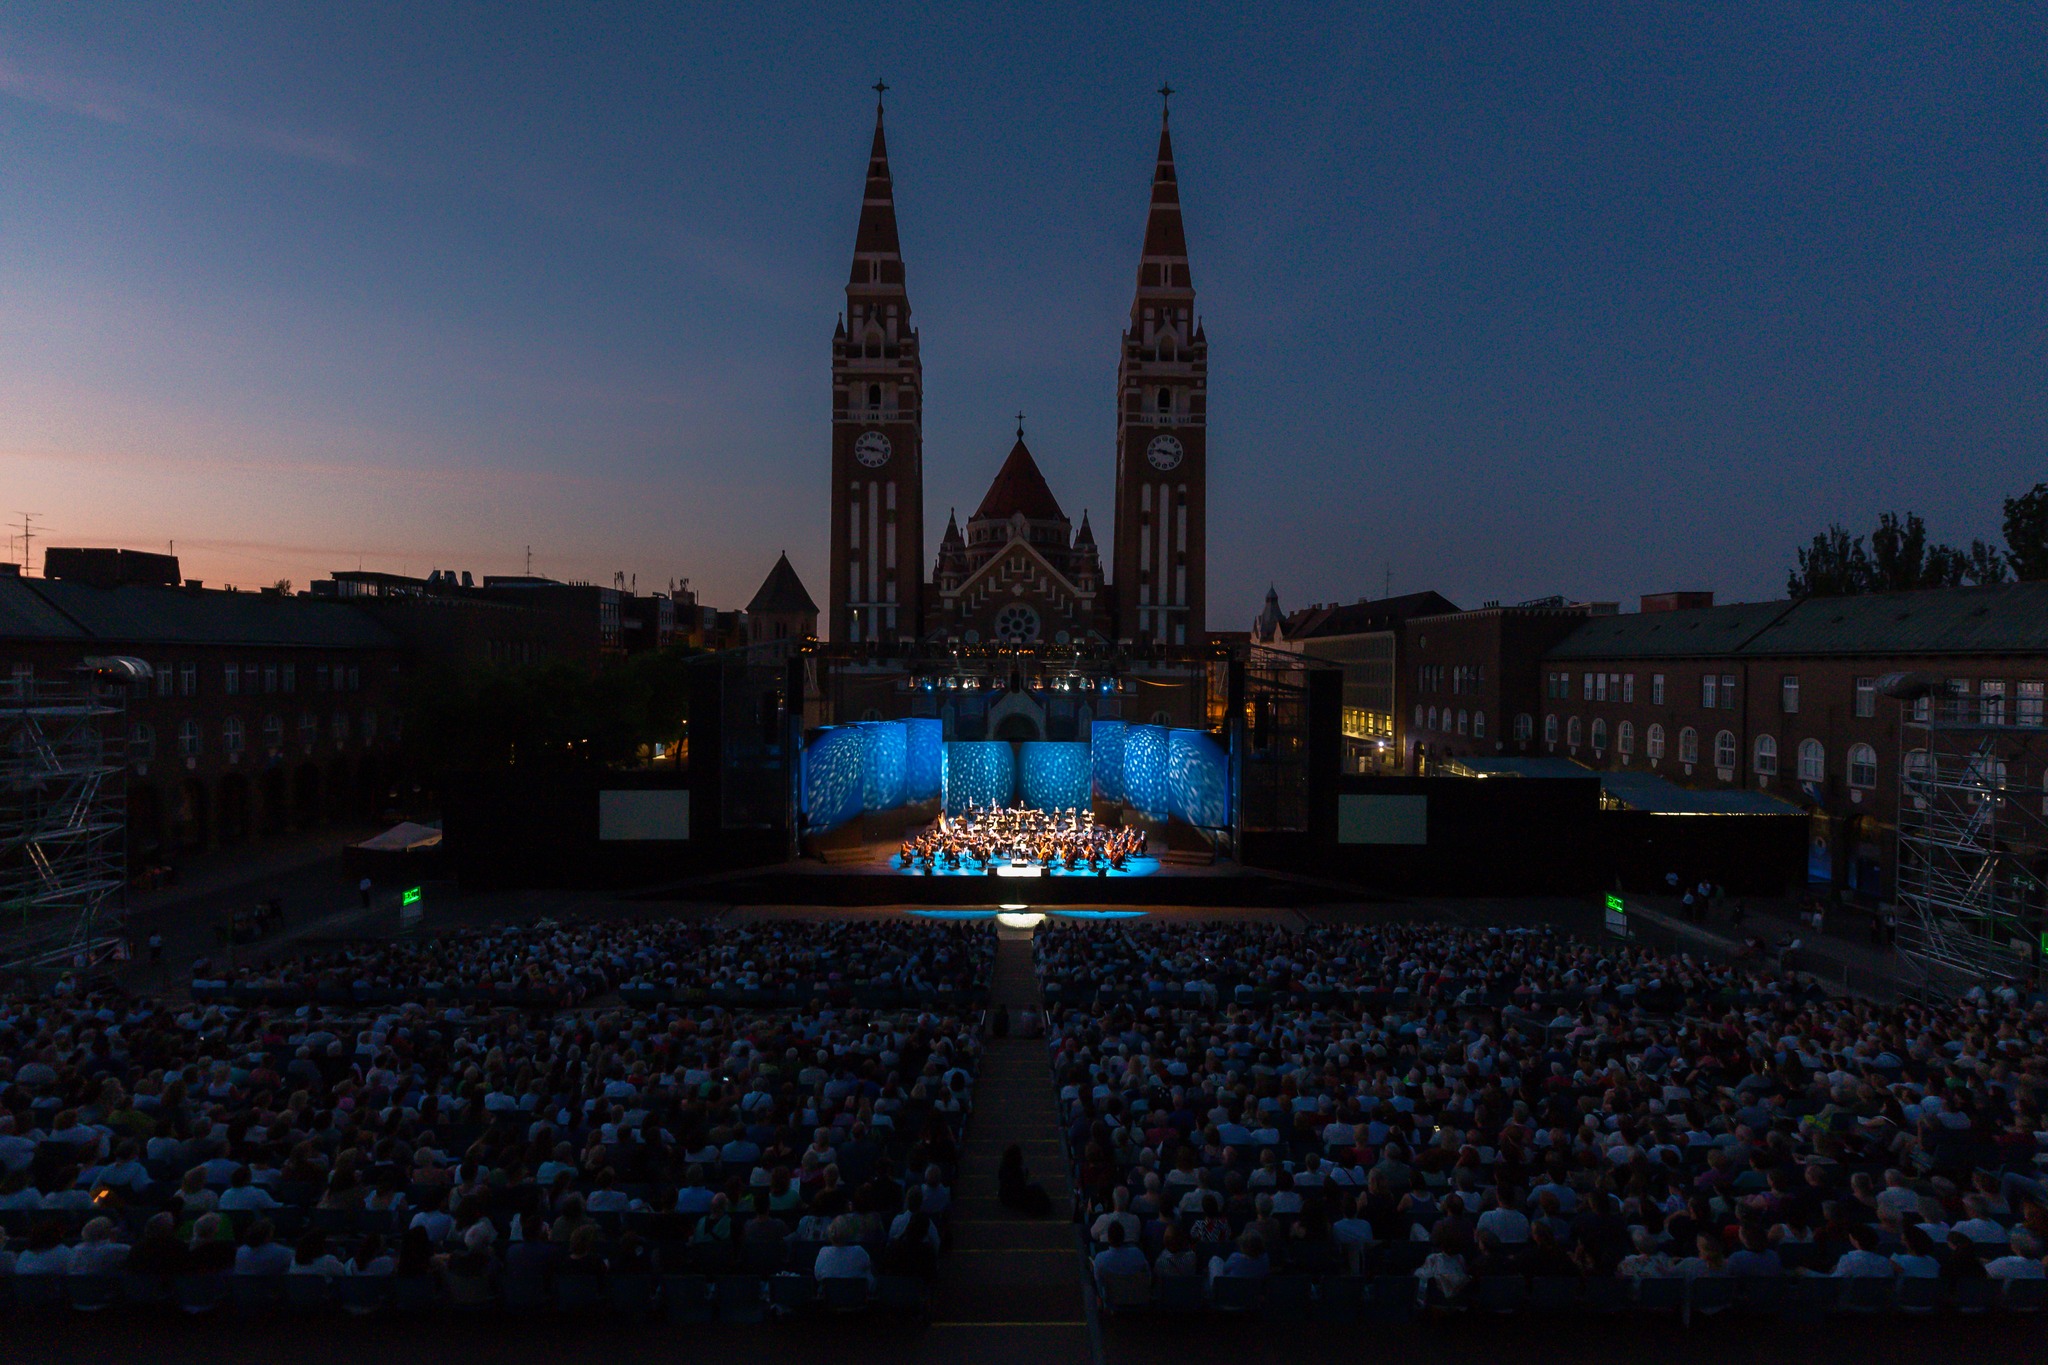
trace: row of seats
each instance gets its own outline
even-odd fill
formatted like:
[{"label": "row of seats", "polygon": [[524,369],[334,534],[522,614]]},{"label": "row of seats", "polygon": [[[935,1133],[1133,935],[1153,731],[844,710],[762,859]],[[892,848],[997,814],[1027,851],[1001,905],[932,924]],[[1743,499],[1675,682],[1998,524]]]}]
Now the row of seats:
[{"label": "row of seats", "polygon": [[0,1277],[0,1313],[137,1311],[191,1314],[293,1312],[302,1314],[467,1311],[529,1315],[603,1315],[626,1321],[662,1318],[677,1324],[753,1324],[794,1313],[875,1311],[921,1316],[928,1312],[929,1289],[923,1280],[906,1276],[878,1276],[872,1286],[864,1279],[816,1279],[804,1274],[616,1274],[566,1275],[546,1280],[504,1276],[490,1294],[451,1293],[431,1276],[353,1276],[330,1280],[320,1275],[24,1275]]},{"label": "row of seats", "polygon": [[1831,1278],[1827,1276],[1655,1278],[1491,1276],[1476,1278],[1448,1301],[1432,1286],[1410,1274],[1367,1276],[1278,1275],[1264,1278],[1115,1276],[1087,1286],[1106,1312],[1213,1313],[1264,1313],[1278,1322],[1403,1322],[1430,1308],[1491,1313],[1668,1314],[1687,1322],[1725,1310],[1791,1321],[1816,1321],[1834,1313],[1936,1312],[2038,1314],[2048,1307],[2048,1280]]}]

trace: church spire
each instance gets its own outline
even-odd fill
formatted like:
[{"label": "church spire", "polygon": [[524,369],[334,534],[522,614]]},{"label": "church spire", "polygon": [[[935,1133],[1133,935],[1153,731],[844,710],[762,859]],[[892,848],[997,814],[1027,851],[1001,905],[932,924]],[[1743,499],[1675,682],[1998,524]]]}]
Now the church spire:
[{"label": "church spire", "polygon": [[903,283],[903,271],[883,119],[884,111],[880,96],[888,87],[878,80],[875,126],[868,163],[865,189],[856,237],[855,255],[849,284],[892,284],[900,288]]},{"label": "church spire", "polygon": [[[1192,289],[1188,267],[1187,252],[1173,156],[1168,114],[1163,108],[1149,212],[1145,232],[1138,284],[1141,293],[1149,289]],[[1170,93],[1170,87],[1162,87],[1162,93]]]}]

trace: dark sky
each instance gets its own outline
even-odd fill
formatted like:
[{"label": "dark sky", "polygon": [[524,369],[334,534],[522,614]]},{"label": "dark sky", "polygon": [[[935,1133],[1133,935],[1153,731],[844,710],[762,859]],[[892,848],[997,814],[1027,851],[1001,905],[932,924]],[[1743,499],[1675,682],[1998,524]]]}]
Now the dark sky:
[{"label": "dark sky", "polygon": [[994,475],[1017,408],[1062,503],[1108,520],[1116,348],[1134,277],[1162,76],[1169,79],[1192,262],[1211,347],[1211,626],[1242,629],[1271,580],[1287,605],[1434,586],[1459,602],[1711,587],[1730,599],[1779,594],[1793,546],[1833,519],[1864,527],[1884,508],[1917,508],[1940,538],[1997,537],[1999,499],[2047,477],[2048,11],[2038,6],[842,6],[10,5],[0,23],[0,513],[38,512],[55,543],[177,544],[191,574],[249,585],[345,568],[519,570],[598,580],[690,576],[713,602],[743,603],[782,548],[823,598],[829,335],[841,303],[878,74],[883,74],[909,281],[927,362],[928,539]]}]

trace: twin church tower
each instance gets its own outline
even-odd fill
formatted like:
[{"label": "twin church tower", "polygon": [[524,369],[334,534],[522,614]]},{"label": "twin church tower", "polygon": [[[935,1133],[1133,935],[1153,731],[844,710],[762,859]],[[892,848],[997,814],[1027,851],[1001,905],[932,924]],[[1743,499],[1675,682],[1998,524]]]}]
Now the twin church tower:
[{"label": "twin church tower", "polygon": [[1085,512],[1077,532],[1058,504],[1023,439],[1023,428],[983,499],[962,529],[950,515],[932,572],[925,574],[921,352],[910,309],[879,102],[843,317],[834,333],[830,599],[829,632],[836,642],[1086,643],[1191,644],[1206,639],[1206,340],[1195,309],[1170,138],[1163,114],[1136,290],[1117,365],[1115,510],[1108,564],[1104,565]]}]

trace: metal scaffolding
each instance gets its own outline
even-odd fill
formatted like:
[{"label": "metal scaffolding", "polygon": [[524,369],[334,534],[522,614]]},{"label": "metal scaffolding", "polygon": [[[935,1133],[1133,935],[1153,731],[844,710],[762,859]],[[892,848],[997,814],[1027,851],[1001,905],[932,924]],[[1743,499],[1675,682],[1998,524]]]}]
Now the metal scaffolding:
[{"label": "metal scaffolding", "polygon": [[2026,991],[2040,979],[2044,857],[2048,857],[2048,731],[2035,716],[2028,725],[2007,724],[2004,696],[1992,701],[1952,689],[1942,680],[1921,677],[1885,689],[1907,703],[1901,741],[1904,766],[1899,786],[1897,884],[1899,913],[1898,946],[1924,974],[1927,988],[1950,991],[2006,983]]},{"label": "metal scaffolding", "polygon": [[126,884],[125,754],[127,686],[137,677],[148,677],[148,667],[130,659],[89,660],[86,667],[56,679],[25,672],[0,680],[0,973],[90,971],[119,951],[118,923]]}]

